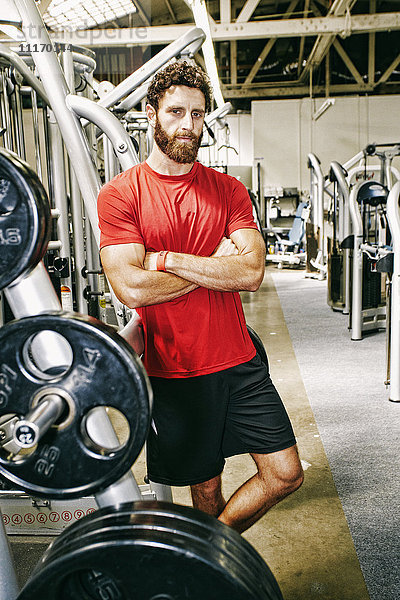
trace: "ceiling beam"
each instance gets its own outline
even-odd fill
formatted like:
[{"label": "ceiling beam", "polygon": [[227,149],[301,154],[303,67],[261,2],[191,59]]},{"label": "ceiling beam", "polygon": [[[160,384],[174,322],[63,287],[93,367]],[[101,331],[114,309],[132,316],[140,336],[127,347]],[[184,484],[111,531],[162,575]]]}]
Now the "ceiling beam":
[{"label": "ceiling beam", "polygon": [[[279,81],[270,87],[258,87],[250,86],[249,88],[239,87],[234,89],[224,86],[222,90],[226,100],[238,98],[255,98],[288,97],[300,96],[309,97],[309,86],[305,85],[295,86],[291,85],[283,86]],[[376,87],[366,84],[362,86],[355,84],[346,84],[330,85],[330,95],[344,94],[371,93],[377,93]],[[389,93],[395,91],[398,93],[400,92],[400,83],[389,83],[385,84],[384,91]],[[325,96],[326,89],[324,84],[313,87],[313,95]]]},{"label": "ceiling beam", "polygon": [[[374,32],[369,33],[368,52],[368,82],[372,85],[375,81],[375,65],[376,43],[376,36]],[[376,0],[370,0],[370,13],[373,14],[376,12]]]},{"label": "ceiling beam", "polygon": [[389,66],[381,77],[376,84],[377,86],[383,83],[385,83],[396,68],[400,63],[400,53],[393,61]]},{"label": "ceiling beam", "polygon": [[235,85],[237,84],[237,41],[233,39],[230,43],[230,66],[231,82],[234,86]]},{"label": "ceiling beam", "polygon": [[[337,34],[335,32],[333,35],[327,36],[318,35],[317,39],[311,51],[306,64],[300,76],[302,83],[306,80],[311,69],[313,69],[319,66],[326,55]],[[346,36],[350,34],[351,21],[349,21],[350,11],[356,0],[334,0],[328,11],[326,18],[345,16],[344,26],[341,34],[346,33]],[[319,14],[319,10],[315,7],[315,8]]]},{"label": "ceiling beam", "polygon": [[[258,39],[278,37],[296,37],[337,34],[343,33],[345,25],[345,17],[318,17],[307,19],[285,19],[278,21],[269,20],[244,23],[239,24],[235,23],[227,24],[210,23],[212,37],[214,42],[219,41]],[[134,45],[167,44],[176,39],[194,26],[190,25],[174,25],[154,27],[141,27],[133,28],[78,30],[74,32],[66,31],[51,35],[52,39],[91,47],[96,46],[119,46]],[[400,30],[400,10],[399,12],[359,15],[354,15],[351,20],[352,34],[372,32],[377,31]]]},{"label": "ceiling beam", "polygon": [[231,21],[231,0],[220,0],[220,22],[223,23],[230,23]]},{"label": "ceiling beam", "polygon": [[40,3],[37,4],[39,11],[43,16],[46,11],[47,11],[49,5],[51,4],[52,0],[41,0]]},{"label": "ceiling beam", "polygon": [[[301,72],[304,53],[305,41],[305,37],[302,37],[300,41],[299,55],[298,60],[298,65],[297,72],[299,78]],[[304,7],[303,17],[308,19],[308,14],[310,2],[310,0],[305,0]]]},{"label": "ceiling beam", "polygon": [[[263,49],[259,56],[256,60],[245,81],[245,85],[249,85],[253,81],[255,76],[263,64],[273,47],[275,43],[277,38],[271,38],[266,44]],[[286,17],[290,16],[293,12],[295,8],[298,3],[298,0],[292,0],[285,14],[285,18]]]},{"label": "ceiling beam", "polygon": [[258,5],[260,1],[261,0],[247,0],[243,8],[238,16],[236,20],[237,23],[241,23],[248,22],[254,11]]},{"label": "ceiling beam", "polygon": [[271,38],[264,47],[258,58],[256,59],[255,63],[251,69],[245,81],[245,85],[251,84],[255,76],[259,70],[272,49],[275,43],[277,38]]},{"label": "ceiling beam", "polygon": [[357,83],[362,84],[364,83],[363,79],[359,72],[350,58],[343,48],[339,41],[336,38],[333,42],[333,46],[356,81]]},{"label": "ceiling beam", "polygon": [[136,7],[137,11],[138,14],[145,24],[146,26],[150,26],[151,25],[151,21],[142,6],[140,0],[132,0],[135,7]]},{"label": "ceiling beam", "polygon": [[171,17],[173,22],[176,23],[177,23],[177,18],[169,0],[164,0]]}]

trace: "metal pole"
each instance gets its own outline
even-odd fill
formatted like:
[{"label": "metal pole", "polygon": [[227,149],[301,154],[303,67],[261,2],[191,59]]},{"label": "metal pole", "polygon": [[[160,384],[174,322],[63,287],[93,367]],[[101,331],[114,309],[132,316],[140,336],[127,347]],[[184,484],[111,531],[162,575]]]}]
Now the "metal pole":
[{"label": "metal pole", "polygon": [[389,399],[394,402],[400,402],[400,210],[399,206],[400,190],[400,182],[396,182],[390,192],[387,201],[387,216],[392,236],[392,242],[394,257],[391,294],[391,318],[390,341],[390,380]]},{"label": "metal pole", "polygon": [[[193,44],[193,54],[200,48],[206,37],[204,31],[199,28],[192,28],[173,42],[167,46],[128,77],[106,95],[99,100],[98,105],[108,108],[115,105],[118,101],[125,97],[142,84],[165,64],[170,60],[175,57],[186,47]],[[19,2],[22,0],[15,0]]]},{"label": "metal pole", "polygon": [[[343,239],[346,239],[350,235],[351,231],[349,195],[349,186],[347,182],[343,168],[338,162],[334,161],[331,164],[331,168],[334,174],[343,202]],[[344,288],[344,303],[343,314],[350,314],[350,308],[351,285],[350,274],[350,249],[344,249],[343,254],[343,266]]]},{"label": "metal pole", "polygon": [[353,262],[352,285],[351,320],[351,340],[362,340],[362,262],[363,258],[362,254],[361,245],[363,241],[363,228],[361,216],[357,203],[357,196],[359,189],[364,182],[359,182],[352,190],[349,197],[349,206],[353,232],[354,236]]},{"label": "metal pole", "polygon": [[66,187],[66,178],[63,143],[58,125],[53,113],[49,109],[49,132],[50,150],[52,158],[52,195],[55,207],[59,212],[59,216],[57,220],[57,234],[58,238],[61,242],[61,247],[60,256],[68,262],[69,275],[61,278],[61,284],[69,290],[64,290],[66,295],[62,303],[64,310],[72,310],[72,288],[70,243],[69,222]]},{"label": "metal pole", "polygon": [[[86,213],[90,221],[97,241],[99,241],[99,232],[97,222],[97,198],[101,183],[90,153],[85,135],[77,117],[66,107],[66,100],[69,90],[62,70],[55,52],[33,52],[32,56],[42,83],[57,121],[69,156],[79,184],[86,209]],[[27,44],[51,44],[49,35],[34,0],[15,0],[15,4],[20,14],[22,21],[22,26]]]},{"label": "metal pole", "polygon": [[126,130],[120,122],[108,109],[104,108],[97,103],[87,98],[70,94],[66,97],[66,106],[74,112],[77,116],[85,118],[89,121],[95,123],[104,134],[108,137],[112,144],[117,157],[124,171],[139,163],[139,159],[130,137]]},{"label": "metal pole", "polygon": [[364,155],[365,156],[363,151],[360,151],[360,152],[343,164],[343,168],[347,171],[352,167],[359,162],[364,159]]},{"label": "metal pole", "polygon": [[0,509],[0,554],[1,558],[0,563],[0,600],[16,600],[19,593],[19,588],[12,556],[3,520],[2,514]]},{"label": "metal pole", "polygon": [[313,194],[312,200],[313,208],[314,223],[319,230],[318,250],[321,252],[321,262],[325,264],[324,230],[324,192],[325,182],[320,163],[315,154],[311,153],[308,156],[308,164],[310,169],[314,172],[315,176],[314,184],[315,182],[316,195]]},{"label": "metal pole", "polygon": [[83,291],[86,286],[86,282],[82,275],[82,271],[86,264],[85,257],[85,245],[84,240],[85,236],[83,224],[82,204],[79,186],[76,177],[73,172],[69,173],[71,177],[70,188],[72,215],[73,235],[75,270],[75,287],[77,307],[79,313],[88,314],[88,305],[83,295]]},{"label": "metal pole", "polygon": [[39,178],[43,184],[43,179],[41,159],[40,143],[39,128],[38,118],[37,97],[36,91],[32,87],[31,92],[32,116],[34,143],[35,155],[36,171]]},{"label": "metal pole", "polygon": [[25,63],[21,57],[16,53],[6,46],[0,43],[0,56],[6,59],[10,64],[14,66],[17,71],[22,75],[25,81],[43,100],[45,104],[49,104],[49,100],[43,87],[39,80]]},{"label": "metal pole", "polygon": [[3,125],[5,128],[4,137],[4,141],[6,149],[13,151],[14,150],[12,140],[11,122],[10,115],[10,109],[8,96],[7,89],[7,79],[3,68],[0,72],[0,92],[2,99],[1,105],[2,119]]},{"label": "metal pole", "polygon": [[26,151],[22,112],[21,93],[20,84],[15,84],[14,88],[14,92],[12,96],[14,120],[15,126],[15,139],[17,152],[20,157],[24,160],[26,160]]},{"label": "metal pole", "polygon": [[[83,295],[84,288],[86,287],[86,282],[82,274],[84,268],[86,263],[85,258],[85,247],[84,238],[85,240],[82,200],[80,191],[77,179],[73,170],[69,167],[70,187],[70,201],[72,221],[73,244],[74,252],[75,274],[75,294],[78,311],[83,314],[88,314],[88,304]],[[67,50],[62,54],[64,72],[71,93],[75,93],[75,72],[72,52]]]},{"label": "metal pole", "polygon": [[116,163],[116,158],[113,149],[113,147],[108,137],[104,134],[102,135],[103,145],[104,171],[105,175],[105,182],[109,182],[118,172],[118,166]]}]

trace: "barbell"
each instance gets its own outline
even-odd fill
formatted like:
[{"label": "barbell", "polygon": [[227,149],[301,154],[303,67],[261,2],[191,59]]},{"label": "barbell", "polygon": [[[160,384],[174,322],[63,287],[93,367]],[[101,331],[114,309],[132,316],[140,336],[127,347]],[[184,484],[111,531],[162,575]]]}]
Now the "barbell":
[{"label": "barbell", "polygon": [[[0,328],[0,474],[14,485],[33,495],[51,498],[75,498],[101,491],[123,476],[129,470],[141,451],[148,433],[151,411],[151,388],[142,363],[128,343],[111,327],[91,317],[70,313],[56,312],[12,321]],[[124,425],[125,439],[113,447],[106,447],[91,428],[91,416],[98,407],[107,407],[115,411]]]}]

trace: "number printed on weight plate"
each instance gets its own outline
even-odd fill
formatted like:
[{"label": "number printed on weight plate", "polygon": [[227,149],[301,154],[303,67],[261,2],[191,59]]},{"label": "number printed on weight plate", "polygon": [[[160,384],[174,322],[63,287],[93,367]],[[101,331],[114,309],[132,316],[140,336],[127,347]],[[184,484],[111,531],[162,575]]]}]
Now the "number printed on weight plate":
[{"label": "number printed on weight plate", "polygon": [[19,228],[8,228],[4,229],[0,228],[0,245],[20,245],[22,241],[22,237]]},{"label": "number printed on weight plate", "polygon": [[0,407],[5,407],[8,403],[9,397],[13,390],[11,386],[13,380],[15,381],[17,377],[17,373],[6,364],[2,364],[0,368]]},{"label": "number printed on weight plate", "polygon": [[35,462],[34,470],[40,475],[48,479],[52,477],[58,460],[60,456],[60,449],[54,446],[49,446],[45,445],[42,449],[40,453],[40,458]]}]

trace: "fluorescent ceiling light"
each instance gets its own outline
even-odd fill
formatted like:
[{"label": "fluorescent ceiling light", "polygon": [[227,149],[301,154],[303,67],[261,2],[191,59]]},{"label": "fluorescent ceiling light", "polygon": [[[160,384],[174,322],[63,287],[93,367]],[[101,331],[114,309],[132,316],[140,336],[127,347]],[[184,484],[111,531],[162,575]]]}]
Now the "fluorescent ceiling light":
[{"label": "fluorescent ceiling light", "polygon": [[95,3],[90,0],[52,0],[47,10],[43,16],[46,25],[55,31],[68,29],[72,30],[83,29],[90,27],[96,24],[99,25],[127,15],[136,12],[136,8],[132,0],[99,0]]},{"label": "fluorescent ceiling light", "polygon": [[335,104],[335,99],[331,98],[327,98],[319,108],[318,110],[314,112],[313,117],[312,117],[314,121],[318,120],[329,108]]}]

